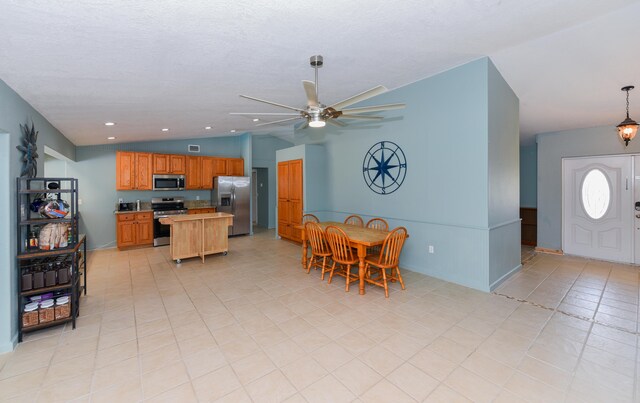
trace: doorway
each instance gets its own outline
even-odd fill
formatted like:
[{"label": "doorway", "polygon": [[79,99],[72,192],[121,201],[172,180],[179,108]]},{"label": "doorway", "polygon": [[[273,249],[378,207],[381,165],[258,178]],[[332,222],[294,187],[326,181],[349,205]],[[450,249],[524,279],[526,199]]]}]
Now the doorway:
[{"label": "doorway", "polygon": [[268,168],[254,168],[253,171],[255,176],[252,177],[257,201],[254,205],[257,210],[257,217],[255,220],[255,225],[265,228],[269,228],[270,218],[271,213],[269,207],[270,194],[268,183],[269,185],[269,177]]},{"label": "doorway", "polygon": [[258,221],[258,188],[257,184],[258,180],[257,175],[257,170],[252,168],[252,175],[251,179],[252,187],[252,225],[256,225]]},{"label": "doorway", "polygon": [[[612,156],[577,158],[566,158],[562,160],[563,168],[563,250],[567,254],[623,263],[638,263],[636,256],[640,257],[634,245],[640,245],[640,218],[636,218],[633,200],[640,200],[636,192],[640,192],[640,186],[634,186],[634,165],[640,167],[636,160],[638,156],[622,155]],[[636,174],[635,178],[640,179],[640,175]]]}]

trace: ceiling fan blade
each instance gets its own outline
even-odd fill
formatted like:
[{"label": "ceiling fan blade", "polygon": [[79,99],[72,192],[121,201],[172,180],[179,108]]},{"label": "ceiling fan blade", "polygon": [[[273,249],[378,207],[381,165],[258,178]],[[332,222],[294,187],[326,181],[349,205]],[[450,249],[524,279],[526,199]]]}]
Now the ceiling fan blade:
[{"label": "ceiling fan blade", "polygon": [[373,106],[356,108],[342,109],[342,112],[347,114],[362,113],[382,111],[400,109],[404,108],[407,105],[402,103],[398,103],[396,104],[390,104]]},{"label": "ceiling fan blade", "polygon": [[277,103],[257,98],[249,96],[244,95],[240,95],[240,97],[268,104],[284,108],[301,112],[305,112],[304,110],[297,108]]},{"label": "ceiling fan blade", "polygon": [[307,98],[307,105],[313,107],[317,107],[318,105],[318,101],[316,91],[316,86],[314,82],[303,80],[302,82]]},{"label": "ceiling fan blade", "polygon": [[309,126],[308,121],[309,120],[305,120],[297,129],[298,130],[306,129]]},{"label": "ceiling fan blade", "polygon": [[343,127],[348,126],[346,123],[338,121],[339,120],[332,119],[328,119],[327,118],[326,123],[339,127]]},{"label": "ceiling fan blade", "polygon": [[353,104],[360,102],[375,96],[383,93],[387,91],[386,87],[380,85],[356,95],[334,104],[329,106],[332,108],[337,110],[341,110],[346,107]]},{"label": "ceiling fan blade", "polygon": [[300,114],[298,113],[281,112],[267,113],[237,113],[231,112],[230,115],[244,115],[251,116],[255,115],[274,116],[300,116]]},{"label": "ceiling fan blade", "polygon": [[358,115],[343,114],[339,116],[340,118],[349,119],[368,120],[381,120],[384,118],[380,116],[359,115]]},{"label": "ceiling fan blade", "polygon": [[261,123],[256,125],[256,127],[274,124],[277,124],[290,121],[296,120],[302,118],[301,116],[297,116],[299,117],[288,118],[270,122]]}]

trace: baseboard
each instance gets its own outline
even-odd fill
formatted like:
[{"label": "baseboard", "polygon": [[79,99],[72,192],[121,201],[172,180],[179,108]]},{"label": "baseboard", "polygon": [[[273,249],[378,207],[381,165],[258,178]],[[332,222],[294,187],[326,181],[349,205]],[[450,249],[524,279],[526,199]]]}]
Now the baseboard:
[{"label": "baseboard", "polygon": [[10,352],[14,350],[18,342],[18,334],[16,333],[12,338],[12,340],[8,342],[0,344],[0,354],[2,354]]},{"label": "baseboard", "polygon": [[489,286],[490,291],[493,291],[513,274],[518,271],[522,268],[522,264],[520,264],[505,274]]},{"label": "baseboard", "polygon": [[548,248],[536,247],[535,250],[537,252],[549,254],[560,255],[564,255],[563,251],[558,249],[552,249]]}]

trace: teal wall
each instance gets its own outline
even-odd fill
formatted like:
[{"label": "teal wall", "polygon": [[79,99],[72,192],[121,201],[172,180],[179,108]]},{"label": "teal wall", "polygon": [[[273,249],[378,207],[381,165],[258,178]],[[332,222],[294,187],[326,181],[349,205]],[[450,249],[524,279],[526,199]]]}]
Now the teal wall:
[{"label": "teal wall", "polygon": [[[319,172],[326,172],[325,181],[320,189],[325,193],[326,203],[318,208],[322,219],[343,220],[348,214],[358,214],[367,219],[378,216],[387,219],[391,227],[406,226],[410,235],[402,255],[402,265],[407,268],[467,286],[487,291],[503,276],[519,267],[520,247],[517,241],[501,242],[516,233],[519,240],[518,206],[519,202],[518,168],[518,100],[486,57],[440,74],[378,96],[358,106],[403,102],[408,106],[402,110],[383,113],[387,118],[383,124],[352,124],[344,129],[328,127],[309,134],[309,128],[296,132],[296,139],[324,140],[326,155]],[[407,173],[403,186],[388,196],[375,194],[366,186],[362,176],[362,161],[367,150],[375,143],[382,140],[393,141],[404,150],[407,160]],[[278,152],[277,160],[299,158],[304,153],[300,146]],[[305,178],[305,189],[315,187],[314,182]],[[428,254],[428,245],[434,245],[435,254]]]},{"label": "teal wall", "polygon": [[533,208],[537,207],[537,144],[535,144],[520,147],[520,206]]},{"label": "teal wall", "polygon": [[43,176],[44,162],[44,145],[71,159],[75,158],[76,147],[23,99],[0,79],[0,202],[7,213],[0,215],[0,353],[11,350],[17,340],[17,271],[15,259],[16,251],[16,207],[15,178],[19,176],[22,166],[20,159],[23,154],[16,150],[16,146],[22,143],[22,135],[20,124],[34,123],[39,135],[37,144],[39,157],[38,162],[38,174]]},{"label": "teal wall", "polygon": [[[287,141],[268,135],[255,135],[252,139],[252,168],[262,168],[266,169],[267,179],[262,181],[267,184],[267,193],[260,196],[261,198],[266,196],[268,199],[268,205],[263,209],[261,208],[258,213],[259,225],[274,229],[276,225],[276,212],[275,214],[277,192],[275,187],[277,174],[276,157],[276,151],[285,148],[291,147],[293,144]],[[259,180],[266,173],[259,171]],[[261,192],[260,187],[257,192]]]},{"label": "teal wall", "polygon": [[562,250],[562,157],[575,157],[605,155],[614,155],[634,153],[640,153],[640,141],[636,140],[630,142],[626,148],[618,136],[616,127],[613,123],[611,126],[598,127],[540,134],[536,136],[537,146],[537,164],[538,168],[537,201],[538,224],[537,229],[537,246],[543,248]]}]

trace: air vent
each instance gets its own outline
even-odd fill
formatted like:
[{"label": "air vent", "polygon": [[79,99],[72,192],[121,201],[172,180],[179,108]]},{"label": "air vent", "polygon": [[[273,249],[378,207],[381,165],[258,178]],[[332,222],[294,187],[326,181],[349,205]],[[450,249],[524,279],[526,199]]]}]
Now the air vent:
[{"label": "air vent", "polygon": [[193,153],[199,153],[200,151],[200,145],[188,145],[188,152]]}]

